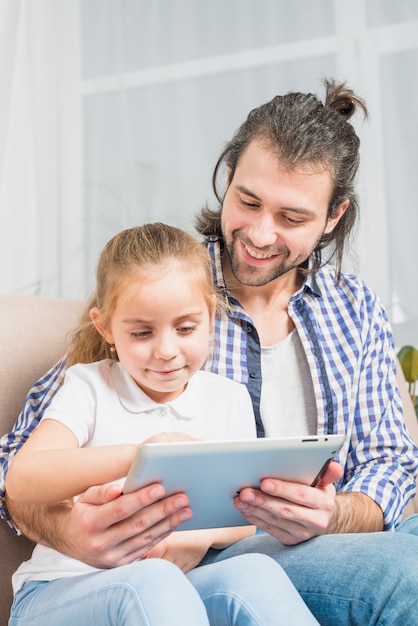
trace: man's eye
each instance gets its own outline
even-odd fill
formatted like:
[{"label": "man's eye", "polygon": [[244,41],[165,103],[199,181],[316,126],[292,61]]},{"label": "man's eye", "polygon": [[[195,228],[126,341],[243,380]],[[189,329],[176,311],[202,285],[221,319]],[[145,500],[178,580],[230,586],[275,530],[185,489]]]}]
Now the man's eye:
[{"label": "man's eye", "polygon": [[244,199],[240,199],[241,204],[246,207],[249,208],[257,208],[258,206],[258,204],[246,201]]},{"label": "man's eye", "polygon": [[291,226],[295,226],[302,225],[305,221],[298,216],[296,218],[291,214],[283,213],[279,216],[282,221],[282,222]]}]

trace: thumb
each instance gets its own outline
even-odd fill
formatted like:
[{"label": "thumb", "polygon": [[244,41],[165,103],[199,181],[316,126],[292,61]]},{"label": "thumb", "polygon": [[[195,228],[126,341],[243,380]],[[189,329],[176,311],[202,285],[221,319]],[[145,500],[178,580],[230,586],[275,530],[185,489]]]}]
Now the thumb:
[{"label": "thumb", "polygon": [[115,483],[111,484],[90,487],[79,497],[78,502],[86,504],[101,505],[112,501],[118,498],[121,494],[121,489],[119,485]]},{"label": "thumb", "polygon": [[343,467],[338,463],[332,460],[328,465],[324,473],[319,480],[316,486],[319,487],[325,487],[336,482],[340,479],[343,474]]}]

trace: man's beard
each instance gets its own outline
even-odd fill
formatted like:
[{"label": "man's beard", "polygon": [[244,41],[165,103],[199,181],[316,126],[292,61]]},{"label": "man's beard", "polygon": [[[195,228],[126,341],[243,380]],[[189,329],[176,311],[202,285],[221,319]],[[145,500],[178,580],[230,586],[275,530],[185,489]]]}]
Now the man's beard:
[{"label": "man's beard", "polygon": [[[267,284],[284,275],[294,269],[300,266],[309,258],[319,241],[315,243],[314,247],[309,254],[301,254],[291,261],[289,261],[290,251],[285,245],[275,250],[271,254],[281,255],[281,260],[272,268],[267,270],[263,270],[257,267],[253,267],[245,263],[240,261],[236,252],[235,244],[238,238],[234,232],[232,241],[225,242],[231,270],[234,276],[242,285],[249,286],[262,286]],[[248,241],[249,247],[253,247]]]}]

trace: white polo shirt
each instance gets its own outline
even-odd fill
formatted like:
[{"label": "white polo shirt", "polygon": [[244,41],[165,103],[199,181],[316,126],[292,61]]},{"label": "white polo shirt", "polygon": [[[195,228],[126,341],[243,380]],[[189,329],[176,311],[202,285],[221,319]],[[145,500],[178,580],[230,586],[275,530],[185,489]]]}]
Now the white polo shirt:
[{"label": "white polo shirt", "polygon": [[[189,382],[184,392],[174,400],[165,404],[157,404],[145,394],[117,361],[104,360],[91,364],[79,364],[67,369],[64,383],[44,415],[43,419],[54,419],[66,425],[75,435],[81,448],[134,442],[138,443],[159,432],[181,432],[205,440],[256,438],[255,421],[250,396],[245,386],[222,376],[199,370]],[[14,574],[12,579],[14,594],[25,584],[29,580],[50,580],[82,574],[98,570],[77,560],[68,557],[50,548],[38,544],[34,549],[31,559],[23,563]]]}]

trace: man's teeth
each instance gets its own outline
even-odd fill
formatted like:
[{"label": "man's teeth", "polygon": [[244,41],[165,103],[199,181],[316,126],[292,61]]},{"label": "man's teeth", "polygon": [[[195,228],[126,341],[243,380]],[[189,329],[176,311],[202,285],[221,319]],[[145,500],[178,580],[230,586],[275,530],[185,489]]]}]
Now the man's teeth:
[{"label": "man's teeth", "polygon": [[267,259],[272,257],[274,255],[258,252],[245,246],[245,248],[249,255],[256,259]]}]

